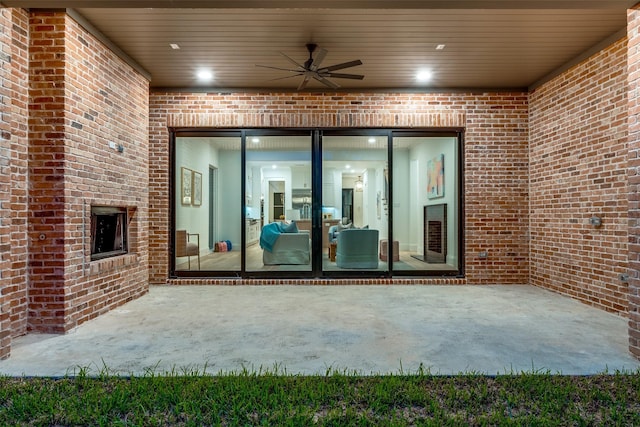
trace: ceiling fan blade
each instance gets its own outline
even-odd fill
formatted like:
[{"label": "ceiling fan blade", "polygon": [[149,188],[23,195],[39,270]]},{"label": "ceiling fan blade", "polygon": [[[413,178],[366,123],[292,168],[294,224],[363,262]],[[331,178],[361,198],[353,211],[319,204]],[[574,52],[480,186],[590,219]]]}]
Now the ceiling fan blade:
[{"label": "ceiling fan blade", "polygon": [[302,70],[306,69],[302,66],[304,65],[300,64],[290,57],[284,53],[282,52],[280,52],[280,54],[293,64]]},{"label": "ceiling fan blade", "polygon": [[[266,81],[274,81],[303,76],[302,80],[299,84],[297,90],[299,91],[306,88],[312,78],[318,81],[329,88],[336,89],[340,88],[341,86],[328,78],[339,78],[357,80],[363,80],[365,75],[345,73],[332,73],[334,71],[356,66],[363,64],[361,60],[357,60],[336,64],[327,67],[319,68],[328,53],[326,49],[320,49],[316,50],[317,46],[311,43],[306,45],[309,52],[309,58],[302,64],[298,62],[283,52],[278,52],[288,61],[296,67],[294,69],[256,64],[259,67],[291,73],[290,75],[272,79]],[[314,51],[316,56],[313,57]]]},{"label": "ceiling fan blade", "polygon": [[283,71],[286,71],[295,73],[299,73],[302,71],[300,70],[296,70],[283,68],[268,66],[264,65],[256,64],[256,68],[257,67],[272,69]]},{"label": "ceiling fan blade", "polygon": [[360,60],[353,60],[355,61],[351,61],[334,65],[317,70],[319,73],[323,73],[341,69],[348,68],[360,65],[362,65],[362,61]]},{"label": "ceiling fan blade", "polygon": [[310,79],[310,77],[308,74],[304,76],[304,78],[299,85],[297,89],[297,90],[301,90],[305,88],[307,85]]},{"label": "ceiling fan blade", "polygon": [[317,70],[321,63],[324,59],[328,53],[327,50],[321,48],[316,55],[316,56],[311,64],[310,69],[314,71]]},{"label": "ceiling fan blade", "polygon": [[340,88],[340,85],[325,78],[319,75],[314,75],[313,77],[320,82],[329,87],[333,89],[337,89]]},{"label": "ceiling fan blade", "polygon": [[362,80],[364,77],[364,75],[349,74],[335,73],[327,73],[322,75],[324,76],[322,77],[340,78],[349,79],[353,79]]},{"label": "ceiling fan blade", "polygon": [[283,77],[266,80],[267,81],[274,81],[287,79],[300,76],[304,74],[299,73],[297,74],[291,75]]}]

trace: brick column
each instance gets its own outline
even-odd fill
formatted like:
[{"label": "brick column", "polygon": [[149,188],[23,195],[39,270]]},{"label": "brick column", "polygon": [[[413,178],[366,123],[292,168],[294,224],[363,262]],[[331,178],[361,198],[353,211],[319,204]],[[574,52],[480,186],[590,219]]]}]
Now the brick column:
[{"label": "brick column", "polygon": [[28,284],[27,267],[28,242],[27,233],[27,212],[28,207],[27,194],[27,105],[28,99],[27,76],[28,46],[27,15],[23,9],[0,8],[0,15],[0,358],[9,357],[12,338],[26,333],[27,315],[27,288]]},{"label": "brick column", "polygon": [[628,167],[629,189],[629,286],[629,347],[632,354],[640,359],[640,198],[639,194],[640,186],[640,32],[640,7],[637,6],[633,9],[628,10],[628,70],[629,136],[628,142],[629,160]]},{"label": "brick column", "polygon": [[[29,113],[29,239],[30,245],[29,330],[51,333],[64,333],[80,324],[144,294],[148,288],[147,240],[148,172],[148,81],[64,12],[39,10],[30,12]],[[127,208],[129,224],[129,254],[92,262],[90,255],[90,210],[92,205]],[[122,151],[112,150],[112,144],[123,146]]]},{"label": "brick column", "polygon": [[5,283],[8,279],[5,274],[10,265],[10,249],[11,245],[10,238],[10,195],[11,189],[10,170],[11,158],[10,147],[11,129],[9,121],[8,88],[8,71],[10,67],[10,43],[8,27],[11,27],[10,12],[6,9],[0,9],[0,358],[5,358],[10,354],[11,338],[9,307]]},{"label": "brick column", "polygon": [[30,16],[30,54],[29,157],[30,201],[29,214],[31,244],[29,258],[30,269],[29,316],[30,328],[41,332],[54,333],[64,332],[65,292],[64,286],[65,260],[64,198],[65,138],[65,120],[64,116],[65,94],[65,12],[48,12]]}]

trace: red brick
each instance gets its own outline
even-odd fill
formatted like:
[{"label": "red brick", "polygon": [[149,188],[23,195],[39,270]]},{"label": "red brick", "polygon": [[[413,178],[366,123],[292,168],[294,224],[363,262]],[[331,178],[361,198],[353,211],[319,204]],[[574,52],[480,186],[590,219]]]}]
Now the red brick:
[{"label": "red brick", "polygon": [[[107,300],[109,310],[146,291],[148,286],[146,258],[147,225],[145,221],[148,199],[145,189],[148,175],[146,168],[147,130],[129,119],[137,116],[143,124],[148,114],[148,82],[62,12],[45,13],[36,11],[30,15],[30,45],[41,52],[30,63],[30,146],[29,169],[31,179],[30,212],[31,245],[29,249],[31,283],[29,329],[44,332],[66,331],[93,317],[93,312],[103,312]],[[90,234],[88,217],[91,204],[131,207],[131,254],[120,257],[128,262],[107,262],[108,269],[101,268],[102,262],[91,262],[89,244],[86,237]],[[109,141],[116,141],[127,147],[122,156],[108,147]],[[71,286],[88,289],[88,294],[69,292]],[[78,42],[80,34],[89,46]],[[110,93],[108,103],[101,91]],[[41,126],[47,122],[56,125],[55,130],[50,126]],[[90,69],[82,65],[87,62],[95,65]],[[49,40],[61,40],[53,46]]]},{"label": "red brick", "polygon": [[0,280],[4,283],[0,296],[0,358],[6,358],[10,355],[11,338],[27,332],[27,304],[28,282],[27,259],[28,250],[27,223],[23,220],[28,214],[27,180],[28,156],[28,141],[25,127],[28,117],[27,102],[28,104],[27,69],[28,53],[24,35],[28,30],[28,14],[22,10],[2,8],[0,12],[0,49],[9,55],[10,61],[6,62],[0,58],[0,162],[1,174],[12,179],[0,181],[0,234],[3,242],[9,240],[12,244],[0,246]]},{"label": "red brick", "polygon": [[[640,218],[640,206],[637,202],[638,196],[637,179],[637,169],[640,165],[637,160],[637,153],[640,148],[640,129],[637,125],[640,113],[640,100],[637,96],[636,89],[640,83],[640,74],[636,71],[640,65],[640,53],[635,47],[640,41],[640,11],[637,7],[628,11],[628,23],[627,30],[628,36],[627,69],[629,70],[626,82],[629,88],[628,113],[629,133],[627,143],[628,158],[632,159],[628,166],[628,172],[630,184],[628,190],[628,197],[630,201],[628,213],[628,218]],[[629,325],[629,349],[640,360],[640,322],[637,321],[640,314],[640,302],[638,298],[640,294],[640,265],[637,261],[640,257],[640,247],[637,243],[640,238],[640,229],[636,227],[638,220],[628,220],[628,239],[629,245],[628,258],[630,262],[629,273],[630,278],[628,291],[629,299],[628,303],[630,320]]]},{"label": "red brick", "polygon": [[[349,123],[356,127],[465,127],[465,154],[467,219],[465,226],[466,254],[474,254],[488,248],[498,248],[492,263],[482,262],[471,255],[466,258],[467,269],[464,283],[475,284],[497,283],[504,284],[528,283],[528,141],[528,93],[492,93],[410,94],[402,93],[348,94],[268,93],[250,94],[163,93],[153,92],[150,103],[150,158],[154,159],[150,168],[150,191],[155,202],[150,210],[150,221],[159,229],[152,234],[150,242],[151,283],[167,283],[168,277],[168,198],[169,166],[167,126],[180,127],[238,128],[243,127],[337,127],[339,123]],[[489,192],[485,189],[495,182],[502,182],[501,192]],[[304,102],[319,104],[321,108],[309,112]],[[357,109],[345,111],[344,106],[357,101]],[[260,99],[260,111],[254,112],[255,99]],[[442,279],[443,283],[455,283],[460,279]],[[486,227],[476,225],[479,221],[487,221]],[[167,104],[172,106],[171,112],[166,109]],[[508,243],[504,235],[510,235]],[[491,174],[481,173],[490,170]]]},{"label": "red brick", "polygon": [[[626,38],[617,42],[531,92],[529,101],[530,115],[529,153],[531,262],[530,283],[568,295],[608,311],[626,314],[628,285],[619,281],[619,275],[628,272],[628,249],[624,238],[627,234],[628,200],[628,182],[626,173],[615,174],[611,171],[626,171],[627,161]],[[594,215],[602,217],[603,227],[596,228],[589,224],[589,218]],[[611,283],[620,291],[612,293]]]}]

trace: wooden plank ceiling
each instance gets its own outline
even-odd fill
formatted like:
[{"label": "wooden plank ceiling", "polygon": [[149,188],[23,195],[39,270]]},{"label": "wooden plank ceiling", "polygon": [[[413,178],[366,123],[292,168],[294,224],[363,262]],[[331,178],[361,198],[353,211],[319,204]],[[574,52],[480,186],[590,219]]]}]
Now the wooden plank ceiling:
[{"label": "wooden plank ceiling", "polygon": [[[529,87],[604,40],[611,42],[625,33],[627,10],[633,2],[617,0],[579,1],[506,1],[502,0],[396,1],[242,1],[116,1],[0,0],[7,7],[74,7],[74,13],[94,27],[150,74],[152,87],[202,89],[264,89],[295,90],[303,78],[287,71],[256,67],[260,65],[289,69],[296,68],[282,53],[302,64],[308,57],[306,43],[314,43],[328,51],[320,67],[360,59],[363,65],[336,71],[364,75],[363,80],[331,79],[345,90],[519,89]],[[215,78],[209,82],[199,81],[195,74],[202,69],[213,72]],[[420,70],[433,74],[429,82],[417,82],[416,75]],[[327,90],[320,82],[311,79],[307,88],[313,90]]]}]

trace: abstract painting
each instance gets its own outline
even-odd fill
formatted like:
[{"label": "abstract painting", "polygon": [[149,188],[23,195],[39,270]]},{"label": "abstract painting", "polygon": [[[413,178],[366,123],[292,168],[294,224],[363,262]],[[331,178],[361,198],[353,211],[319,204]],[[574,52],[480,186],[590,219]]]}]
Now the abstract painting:
[{"label": "abstract painting", "polygon": [[444,153],[434,157],[427,162],[427,194],[429,199],[444,197]]}]

